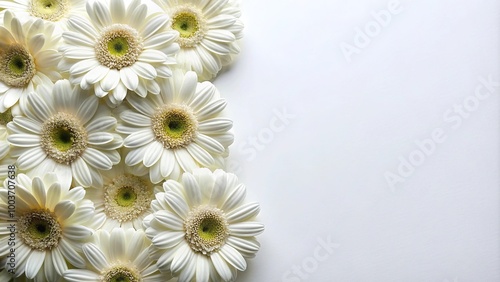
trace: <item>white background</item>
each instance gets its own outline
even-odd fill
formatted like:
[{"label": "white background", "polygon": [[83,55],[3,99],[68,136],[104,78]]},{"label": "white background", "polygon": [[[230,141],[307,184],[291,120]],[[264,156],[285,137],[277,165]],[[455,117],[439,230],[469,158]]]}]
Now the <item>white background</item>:
[{"label": "white background", "polygon": [[[262,246],[255,259],[250,260],[247,271],[239,275],[238,281],[256,282],[295,281],[427,281],[433,282],[500,281],[499,108],[500,87],[489,97],[474,105],[474,94],[482,77],[500,81],[500,2],[496,0],[400,0],[400,13],[392,14],[390,23],[371,38],[371,42],[350,57],[344,55],[340,44],[355,45],[356,28],[365,29],[374,19],[372,14],[387,9],[391,0],[318,0],[300,1],[278,0],[245,0],[242,7],[245,30],[241,54],[230,69],[219,76],[214,82],[228,102],[228,115],[234,119],[235,144],[231,146],[231,167],[247,185],[249,197],[261,203],[260,220],[266,224],[266,230],[259,238]],[[402,160],[419,154],[416,142],[431,138],[435,129],[442,130],[443,141],[408,175],[392,189],[386,180],[387,172],[397,174]],[[318,240],[329,240],[339,245],[326,259],[322,249],[320,262],[314,254],[320,246]],[[270,131],[270,125],[283,109],[294,116],[286,126]],[[465,99],[469,104],[463,118],[454,112],[454,105],[462,105]],[[257,139],[259,151],[251,144],[252,137]]]}]

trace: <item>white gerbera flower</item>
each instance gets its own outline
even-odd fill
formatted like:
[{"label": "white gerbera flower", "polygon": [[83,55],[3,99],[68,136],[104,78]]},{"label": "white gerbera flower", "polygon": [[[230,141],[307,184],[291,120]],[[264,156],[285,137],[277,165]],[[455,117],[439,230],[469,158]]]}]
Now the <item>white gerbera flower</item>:
[{"label": "white gerbera flower", "polygon": [[87,3],[87,11],[90,18],[90,22],[82,18],[74,17],[69,20],[70,31],[64,33],[63,37],[67,45],[62,48],[64,58],[61,62],[61,68],[69,70],[71,83],[80,84],[82,88],[87,89],[92,86],[97,96],[102,97],[107,96],[112,104],[119,104],[127,94],[127,89],[135,92],[144,98],[148,92],[155,94],[159,93],[157,78],[164,78],[172,76],[169,64],[175,63],[174,55],[180,47],[175,42],[177,36],[176,32],[165,30],[169,21],[169,17],[158,13],[147,15],[147,5],[138,0],[132,1],[126,8],[123,0],[110,0],[110,4],[105,1],[96,1],[92,4]]},{"label": "white gerbera flower", "polygon": [[[77,251],[87,242],[93,230],[85,226],[92,220],[94,209],[92,202],[84,199],[85,191],[83,187],[75,187],[71,189],[58,181],[56,174],[50,173],[41,178],[37,177],[32,179],[22,173],[17,176],[15,187],[15,210],[10,209],[16,222],[15,226],[16,232],[15,251],[16,261],[15,276],[17,277],[24,273],[27,278],[39,281],[54,281],[68,269],[67,263],[75,267],[85,267],[85,261]],[[0,257],[5,258],[9,253],[11,248],[8,243],[10,236],[9,227],[12,222],[8,222],[11,218],[8,212],[8,203],[13,194],[9,194],[7,189],[14,181],[8,178],[4,183],[4,187],[0,191],[0,210],[5,211],[0,214]],[[1,265],[7,269],[11,268],[7,265]]]},{"label": "white gerbera flower", "polygon": [[221,117],[221,111],[226,107],[226,101],[219,97],[219,93],[213,84],[209,82],[198,83],[195,72],[188,72],[185,76],[176,74],[172,79],[164,80],[160,86],[161,91],[160,95],[150,95],[145,99],[135,96],[128,97],[128,101],[134,109],[123,111],[120,115],[121,124],[117,127],[117,131],[128,136],[124,140],[124,146],[131,149],[124,162],[130,166],[143,165],[149,168],[150,178],[153,183],[157,183],[167,177],[178,179],[183,171],[189,172],[198,167],[220,167],[220,160],[228,147],[233,141],[233,134],[229,131],[232,127],[232,121]]},{"label": "white gerbera flower", "polygon": [[54,25],[56,32],[60,34],[62,31],[67,29],[67,20],[71,17],[85,12],[85,1],[79,0],[0,0],[0,8],[8,9],[24,18],[31,19],[40,19],[47,23]]},{"label": "white gerbera flower", "polygon": [[239,52],[239,48],[237,40],[242,38],[243,25],[239,18],[241,13],[237,1],[229,0],[207,0],[203,1],[193,0],[153,0],[172,18],[171,29],[178,31],[180,36],[177,41],[181,48],[176,57],[179,66],[186,70],[191,70],[197,72],[200,80],[209,80],[215,77],[224,65],[231,63],[233,56]]},{"label": "white gerbera flower", "polygon": [[42,20],[30,21],[22,24],[18,17],[7,10],[4,16],[3,23],[0,28],[0,112],[4,112],[15,104],[20,100],[25,103],[27,94],[35,90],[40,85],[50,85],[61,77],[57,69],[61,56],[57,51],[59,38],[53,34],[51,26],[45,26]]},{"label": "white gerbera flower", "polygon": [[156,186],[150,181],[148,176],[137,176],[133,174],[129,167],[121,163],[103,174],[104,182],[104,187],[92,188],[87,189],[86,198],[90,200],[94,203],[96,209],[95,228],[99,229],[101,228],[110,231],[116,227],[121,227],[126,229],[133,228],[138,230],[143,229],[142,225],[144,217],[152,213],[151,203],[154,198],[155,193],[161,191],[161,186]]},{"label": "white gerbera flower", "polygon": [[90,268],[84,269],[71,269],[64,273],[64,278],[70,282],[92,281],[99,282],[116,282],[120,281],[135,282],[165,282],[171,278],[169,275],[160,273],[157,267],[149,256],[149,247],[152,243],[145,235],[143,231],[137,231],[133,229],[124,230],[123,228],[116,228],[110,233],[104,230],[97,231],[94,235],[94,242],[85,244],[82,249],[89,263]]},{"label": "white gerbera flower", "polygon": [[109,114],[109,110],[103,105],[99,105],[98,98],[87,91],[82,90],[78,87],[72,87],[67,80],[59,80],[53,88],[39,87],[37,92],[29,93],[28,100],[31,106],[25,111],[21,117],[16,117],[8,126],[14,133],[7,138],[12,145],[11,152],[12,157],[18,157],[17,162],[19,169],[26,171],[28,175],[37,176],[53,171],[59,175],[60,181],[69,186],[73,178],[80,185],[85,187],[92,186],[101,187],[103,182],[100,170],[110,170],[113,165],[119,163],[121,154],[116,150],[122,146],[122,138],[114,132],[117,120]]},{"label": "white gerbera flower", "polygon": [[247,265],[244,257],[253,257],[258,250],[260,246],[254,237],[263,232],[264,226],[254,220],[260,210],[259,203],[245,203],[246,190],[244,185],[239,183],[235,175],[218,170],[212,173],[205,167],[183,175],[181,183],[171,180],[166,181],[163,185],[165,192],[157,194],[156,199],[152,205],[154,214],[145,219],[146,233],[155,248],[152,252],[153,258],[158,258],[157,264],[161,271],[171,271],[181,282],[190,281],[204,282],[209,281],[232,281],[236,276],[237,270],[244,271]]}]

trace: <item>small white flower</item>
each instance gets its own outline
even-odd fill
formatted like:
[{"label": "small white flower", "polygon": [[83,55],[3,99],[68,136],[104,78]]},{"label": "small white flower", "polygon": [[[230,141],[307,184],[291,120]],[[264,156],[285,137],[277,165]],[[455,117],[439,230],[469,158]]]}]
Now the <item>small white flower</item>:
[{"label": "small white flower", "polygon": [[62,183],[69,186],[73,178],[79,186],[87,187],[91,186],[101,187],[103,182],[100,170],[110,170],[114,164],[118,164],[120,160],[120,153],[116,150],[122,146],[122,138],[114,132],[117,120],[109,114],[109,110],[103,105],[99,105],[98,98],[87,91],[82,90],[78,87],[72,87],[67,80],[59,80],[52,89],[47,87],[39,87],[37,91],[29,94],[28,99],[30,106],[23,112],[23,116],[16,117],[8,126],[14,133],[9,136],[8,141],[12,144],[11,157],[18,157],[17,166],[31,176],[40,176],[52,171],[58,174]]},{"label": "small white flower", "polygon": [[235,54],[239,53],[239,48],[237,40],[242,38],[243,25],[239,18],[241,13],[237,1],[229,0],[208,0],[204,1],[192,0],[153,0],[172,18],[171,29],[178,31],[180,35],[177,41],[181,48],[176,57],[177,62],[182,69],[195,71],[198,75],[200,80],[209,80],[215,77],[224,65],[231,63]]},{"label": "small white flower", "polygon": [[148,7],[139,0],[133,1],[126,7],[123,0],[111,0],[109,1],[96,1],[92,4],[87,2],[87,11],[90,21],[79,17],[74,17],[69,20],[69,31],[64,33],[63,37],[66,44],[62,49],[64,58],[61,62],[61,68],[69,71],[71,82],[79,85],[85,89],[93,87],[98,97],[108,97],[110,102],[115,105],[121,103],[127,94],[127,89],[133,91],[142,97],[146,96],[148,92],[158,94],[160,90],[156,78],[166,78],[172,75],[169,65],[175,63],[174,55],[180,47],[175,42],[177,36],[176,32],[166,30],[169,17],[158,13],[147,15]]},{"label": "small white flower", "polygon": [[198,83],[195,72],[188,72],[185,76],[177,72],[172,79],[164,80],[160,87],[161,91],[159,95],[150,95],[145,99],[135,96],[127,98],[134,110],[126,110],[120,113],[121,124],[117,127],[117,131],[127,136],[124,140],[124,146],[131,149],[125,159],[125,163],[130,166],[141,165],[146,166],[149,170],[151,181],[155,184],[168,177],[178,179],[183,172],[189,172],[198,167],[220,167],[227,148],[233,141],[233,134],[229,131],[232,127],[232,121],[221,117],[221,111],[226,107],[226,101],[219,97],[219,93],[213,84],[209,82]]},{"label": "small white flower", "polygon": [[71,17],[85,12],[85,1],[79,0],[0,0],[0,8],[7,9],[27,19],[40,19],[49,24],[54,25],[56,32],[60,34],[62,31],[67,29],[67,20]]},{"label": "small white flower", "polygon": [[199,282],[214,281],[234,281],[237,271],[244,271],[247,266],[245,258],[253,257],[258,250],[260,246],[254,237],[263,232],[264,226],[254,220],[260,210],[259,203],[245,203],[245,197],[246,193],[245,186],[239,182],[235,175],[218,170],[212,173],[207,169],[203,168],[183,175],[181,183],[169,179],[163,185],[165,192],[157,194],[152,206],[155,213],[145,219],[146,235],[151,239],[154,247],[152,254],[153,258],[158,259],[157,264],[161,271],[171,271],[174,276],[178,276],[180,282],[195,281]]},{"label": "small white flower", "polygon": [[20,100],[22,107],[26,102],[27,95],[41,85],[51,85],[61,77],[57,69],[61,56],[57,51],[59,38],[53,34],[53,28],[44,24],[42,20],[30,21],[23,24],[14,14],[7,10],[4,16],[3,23],[0,28],[0,112],[4,112],[10,108]]},{"label": "small white flower", "polygon": [[151,243],[145,235],[143,231],[138,231],[131,229],[116,228],[111,232],[100,230],[94,234],[94,242],[85,244],[82,249],[89,263],[89,267],[85,269],[70,269],[63,274],[66,281],[73,282],[91,281],[100,282],[116,282],[120,281],[133,282],[166,282],[170,277],[169,275],[160,273],[155,265],[149,256],[149,247]]},{"label": "small white flower", "polygon": [[[15,277],[25,274],[27,278],[39,281],[54,281],[68,269],[67,263],[75,267],[85,267],[85,262],[81,255],[77,252],[84,243],[88,242],[93,230],[85,226],[93,219],[94,206],[91,201],[84,199],[85,191],[83,187],[75,187],[71,189],[60,182],[55,174],[49,173],[42,178],[36,177],[32,179],[23,174],[17,175],[15,191],[15,208],[14,217],[16,221],[16,272]],[[5,211],[0,214],[0,227],[2,231],[0,235],[0,257],[5,258],[11,250],[8,244],[10,236],[8,230],[9,224],[8,220],[12,220],[7,212],[9,196],[7,188],[13,180],[7,179],[0,190],[0,210]],[[8,265],[1,265],[7,269]]]},{"label": "small white flower", "polygon": [[91,188],[87,189],[86,198],[90,200],[94,203],[96,210],[96,217],[94,223],[96,229],[104,229],[110,231],[116,227],[121,227],[126,229],[131,228],[138,230],[143,228],[142,224],[144,217],[152,213],[151,202],[154,198],[155,192],[162,190],[160,186],[155,186],[149,179],[149,175],[141,176],[137,176],[133,174],[130,168],[122,163],[103,174],[104,182],[104,187]]}]

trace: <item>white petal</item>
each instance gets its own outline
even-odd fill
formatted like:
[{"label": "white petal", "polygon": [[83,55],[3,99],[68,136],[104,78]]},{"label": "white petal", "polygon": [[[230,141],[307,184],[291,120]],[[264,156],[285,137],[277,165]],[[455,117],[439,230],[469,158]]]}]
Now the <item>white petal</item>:
[{"label": "white petal", "polygon": [[183,219],[185,219],[189,211],[189,208],[187,204],[183,198],[176,193],[169,191],[165,193],[165,197],[164,198],[165,200],[172,209],[173,210]]},{"label": "white petal", "polygon": [[164,149],[163,145],[161,143],[157,142],[151,142],[148,146],[144,156],[143,163],[146,167],[150,167],[154,164],[157,163],[161,156]]},{"label": "white petal", "polygon": [[72,163],[71,168],[72,173],[76,181],[81,185],[85,187],[89,187],[92,183],[92,179],[91,174],[89,168],[85,162],[82,158],[78,158]]},{"label": "white petal", "polygon": [[111,16],[113,20],[113,22],[121,22],[124,20],[126,13],[124,2],[123,0],[111,0],[110,2],[110,6]]},{"label": "white petal", "polygon": [[139,76],[148,80],[150,80],[156,78],[157,74],[157,73],[154,67],[148,63],[141,62],[137,61],[131,67],[134,72]]},{"label": "white petal", "polygon": [[47,157],[45,153],[41,148],[42,147],[36,147],[34,148],[29,150],[24,153],[17,159],[17,163],[20,169],[27,170],[31,169],[35,167],[41,163]]},{"label": "white petal", "polygon": [[[76,252],[75,248],[66,241],[66,238],[64,238],[60,240],[59,244],[59,248],[61,252],[65,259],[69,261],[72,265],[78,268],[85,268],[85,262],[81,255]],[[88,230],[85,234],[86,236],[84,237],[89,237],[92,233],[92,232],[89,228]],[[77,240],[82,240],[83,236],[79,236]],[[82,231],[77,232],[81,235],[84,235],[80,232]],[[82,225],[81,229],[85,228]]]},{"label": "white petal", "polygon": [[86,128],[88,132],[96,133],[97,134],[103,131],[108,131],[112,129],[116,126],[117,122],[115,118],[110,116],[102,116],[95,119],[94,119],[89,123],[88,124]]},{"label": "white petal", "polygon": [[199,145],[203,148],[212,153],[221,154],[225,151],[225,149],[223,145],[211,137],[208,136],[203,134],[198,134],[194,142]]},{"label": "white petal", "polygon": [[183,82],[181,87],[179,91],[179,99],[188,103],[190,102],[196,90],[197,84],[198,83],[197,76],[195,72],[190,71],[185,74]]},{"label": "white petal", "polygon": [[106,156],[106,155],[99,151],[95,149],[91,148],[87,148],[83,154],[82,157],[88,164],[98,169],[103,170],[107,170],[111,169],[112,165],[113,165],[111,161]]},{"label": "white petal", "polygon": [[132,125],[139,126],[147,126],[151,124],[151,119],[141,114],[128,110],[126,111],[125,111],[120,114],[120,118],[124,121]]},{"label": "white petal", "polygon": [[111,233],[110,235],[109,258],[111,261],[115,261],[119,260],[123,258],[125,254],[126,243],[125,234],[122,229],[114,229]]},{"label": "white petal", "polygon": [[181,168],[186,172],[191,172],[198,167],[195,162],[194,160],[187,150],[183,148],[178,148],[180,149],[175,149],[174,152],[177,161]]},{"label": "white petal", "polygon": [[164,249],[173,247],[183,240],[185,235],[184,232],[161,232],[152,239],[152,244],[156,247]]},{"label": "white petal", "polygon": [[108,73],[104,79],[102,79],[101,84],[101,88],[104,90],[102,91],[108,92],[114,89],[119,84],[120,80],[120,73],[119,71],[114,69],[110,69]]},{"label": "white petal", "polygon": [[214,160],[212,156],[206,151],[198,145],[194,143],[190,143],[186,148],[187,150],[196,161],[200,164],[205,167],[209,167],[213,165],[214,164]]},{"label": "white petal", "polygon": [[187,244],[183,244],[180,248],[176,253],[173,260],[172,259],[171,269],[173,273],[177,273],[182,270],[187,264],[192,262],[194,254],[193,252]]},{"label": "white petal", "polygon": [[8,137],[8,141],[13,145],[19,147],[33,147],[39,145],[40,145],[40,138],[38,135],[26,134],[14,134]]},{"label": "white petal", "polygon": [[124,141],[124,146],[128,148],[135,148],[143,146],[149,143],[154,141],[154,137],[153,133],[151,129],[148,129],[144,130],[138,131],[128,136]]},{"label": "white petal", "polygon": [[208,282],[210,277],[210,259],[207,257],[203,255],[199,255],[197,256],[196,269],[196,281],[199,282]]},{"label": "white petal", "polygon": [[250,237],[256,236],[260,234],[264,231],[264,225],[258,222],[241,222],[243,223],[238,223],[229,225],[229,229],[231,233],[231,235],[235,236]]},{"label": "white petal", "polygon": [[245,271],[247,266],[247,264],[245,260],[241,254],[236,250],[232,247],[226,244],[220,249],[220,251],[219,252],[224,259],[230,264],[240,271]]},{"label": "white petal", "polygon": [[213,265],[218,273],[224,281],[228,281],[232,280],[232,275],[231,271],[229,267],[222,257],[221,257],[219,253],[216,252],[211,255],[210,258],[212,261]]},{"label": "white petal", "polygon": [[89,270],[79,269],[71,269],[64,272],[63,278],[71,282],[92,282],[99,281],[100,277],[98,274]]},{"label": "white petal", "polygon": [[226,213],[227,219],[229,223],[244,221],[252,218],[256,216],[260,211],[260,207],[258,203],[248,203],[246,204]]},{"label": "white petal", "polygon": [[98,107],[98,98],[94,96],[88,96],[90,97],[86,98],[80,106],[77,112],[77,116],[79,117],[81,122],[85,124],[93,117]]},{"label": "white petal", "polygon": [[199,131],[208,134],[217,134],[224,133],[231,129],[232,127],[232,122],[230,119],[224,118],[215,118],[207,120],[206,120],[199,123],[199,128],[198,126]]},{"label": "white petal", "polygon": [[133,91],[136,90],[139,84],[139,79],[137,75],[132,69],[131,67],[125,67],[120,70],[120,76],[121,80],[126,87],[128,89]]},{"label": "white petal", "polygon": [[66,200],[60,202],[56,205],[54,209],[54,213],[57,215],[59,220],[63,221],[70,217],[75,211],[76,207],[74,203],[71,201]]},{"label": "white petal", "polygon": [[33,250],[30,254],[27,260],[25,273],[27,278],[32,279],[36,276],[42,265],[45,259],[45,253],[47,252],[43,251]]},{"label": "white petal", "polygon": [[82,249],[84,254],[92,265],[93,266],[99,271],[101,271],[105,270],[108,266],[108,264],[105,256],[100,249],[96,245],[89,243],[84,245],[83,245]]},{"label": "white petal", "polygon": [[89,84],[92,85],[100,81],[109,73],[110,69],[107,67],[100,65],[99,65],[93,69],[85,75],[83,79]]}]

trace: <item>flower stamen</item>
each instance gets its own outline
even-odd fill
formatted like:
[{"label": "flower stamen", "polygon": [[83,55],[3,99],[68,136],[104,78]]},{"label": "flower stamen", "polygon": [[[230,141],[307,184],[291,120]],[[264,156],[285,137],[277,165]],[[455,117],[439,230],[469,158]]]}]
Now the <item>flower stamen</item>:
[{"label": "flower stamen", "polygon": [[168,149],[174,149],[187,146],[189,144],[194,140],[198,127],[198,123],[192,110],[188,107],[184,105],[174,104],[170,104],[158,109],[152,117],[152,129],[157,141],[163,144],[164,147]]},{"label": "flower stamen", "polygon": [[12,87],[25,87],[31,80],[36,73],[36,66],[33,58],[26,48],[19,44],[13,44],[0,51],[0,81]]},{"label": "flower stamen", "polygon": [[120,24],[113,24],[105,29],[95,45],[95,49],[97,60],[103,65],[111,69],[119,69],[133,65],[137,60],[143,49],[142,39],[140,37],[137,31],[126,25]]},{"label": "flower stamen", "polygon": [[203,38],[208,30],[207,24],[205,19],[199,9],[191,5],[184,5],[177,8],[172,14],[172,21],[171,28],[179,32],[180,36],[178,39],[178,42],[181,47],[193,47],[200,43]]},{"label": "flower stamen", "polygon": [[228,224],[224,213],[218,208],[206,206],[199,206],[190,212],[184,223],[185,235],[186,240],[193,251],[208,255],[219,250],[224,244],[229,234]]},{"label": "flower stamen", "polygon": [[51,250],[57,246],[62,236],[62,230],[55,214],[46,209],[40,210],[32,210],[24,214],[18,219],[19,227],[19,236],[26,245],[32,249],[43,251]]}]

